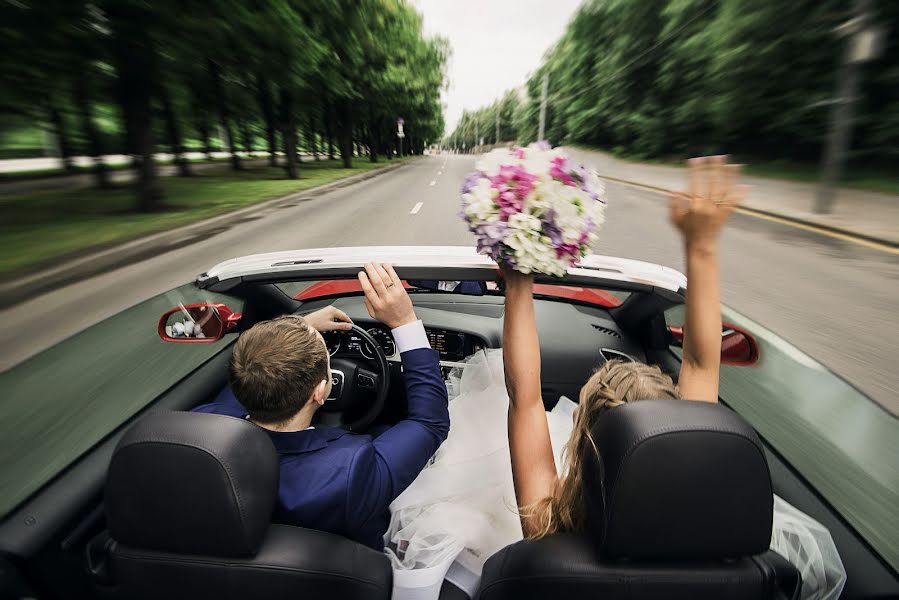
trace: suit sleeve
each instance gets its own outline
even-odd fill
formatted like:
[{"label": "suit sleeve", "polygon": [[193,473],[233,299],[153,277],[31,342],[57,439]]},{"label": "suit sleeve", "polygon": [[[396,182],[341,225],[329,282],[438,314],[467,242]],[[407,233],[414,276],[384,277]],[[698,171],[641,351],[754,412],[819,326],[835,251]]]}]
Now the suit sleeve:
[{"label": "suit sleeve", "polygon": [[412,483],[448,435],[449,429],[448,394],[440,372],[438,353],[429,348],[421,348],[402,353],[404,378],[408,402],[408,417],[357,450],[351,468],[347,512],[348,522],[358,527],[373,517],[383,515],[390,503]]}]

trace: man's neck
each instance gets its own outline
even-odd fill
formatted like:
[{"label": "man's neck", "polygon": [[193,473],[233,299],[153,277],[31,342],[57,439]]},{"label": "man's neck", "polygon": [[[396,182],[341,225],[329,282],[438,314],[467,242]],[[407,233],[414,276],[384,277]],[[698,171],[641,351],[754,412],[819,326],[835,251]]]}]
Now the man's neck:
[{"label": "man's neck", "polygon": [[314,413],[303,409],[291,418],[286,421],[275,423],[264,423],[250,419],[250,421],[259,426],[272,431],[281,432],[293,432],[307,430],[311,425],[312,417]]}]

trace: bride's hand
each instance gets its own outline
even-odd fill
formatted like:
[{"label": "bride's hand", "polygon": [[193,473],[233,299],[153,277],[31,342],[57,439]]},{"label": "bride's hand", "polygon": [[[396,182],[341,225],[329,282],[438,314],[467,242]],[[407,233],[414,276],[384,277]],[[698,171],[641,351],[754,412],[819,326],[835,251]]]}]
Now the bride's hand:
[{"label": "bride's hand", "polygon": [[694,157],[688,161],[688,191],[671,194],[671,221],[680,232],[688,247],[695,246],[714,245],[721,230],[732,212],[742,202],[748,186],[736,185],[740,172],[741,165],[727,163],[727,156]]},{"label": "bride's hand", "polygon": [[508,290],[528,289],[532,287],[534,279],[533,274],[524,274],[505,264],[500,264],[500,270],[505,283],[505,289]]}]

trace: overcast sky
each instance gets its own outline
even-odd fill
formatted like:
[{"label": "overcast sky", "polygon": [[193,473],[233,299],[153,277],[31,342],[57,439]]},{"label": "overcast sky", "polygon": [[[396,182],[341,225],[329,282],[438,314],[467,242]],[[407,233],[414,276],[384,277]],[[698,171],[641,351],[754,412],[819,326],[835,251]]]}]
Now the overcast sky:
[{"label": "overcast sky", "polygon": [[452,55],[449,66],[449,88],[444,97],[445,104],[446,134],[452,133],[464,109],[473,109],[489,104],[507,90],[524,84],[529,73],[537,68],[545,51],[560,38],[581,0],[412,0],[412,4],[423,14],[426,35],[440,34],[448,39],[452,48]]}]

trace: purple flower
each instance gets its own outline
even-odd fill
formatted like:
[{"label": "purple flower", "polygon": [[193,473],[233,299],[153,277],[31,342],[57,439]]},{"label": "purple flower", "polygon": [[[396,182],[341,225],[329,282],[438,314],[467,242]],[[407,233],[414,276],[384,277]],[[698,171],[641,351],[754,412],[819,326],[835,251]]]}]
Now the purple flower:
[{"label": "purple flower", "polygon": [[487,253],[492,256],[498,251],[508,230],[508,225],[504,222],[496,222],[477,226],[474,231],[477,238],[478,250],[479,253]]},{"label": "purple flower", "polygon": [[478,182],[482,177],[480,173],[476,172],[469,174],[466,176],[461,189],[462,194],[469,193],[472,188],[475,187]]}]

